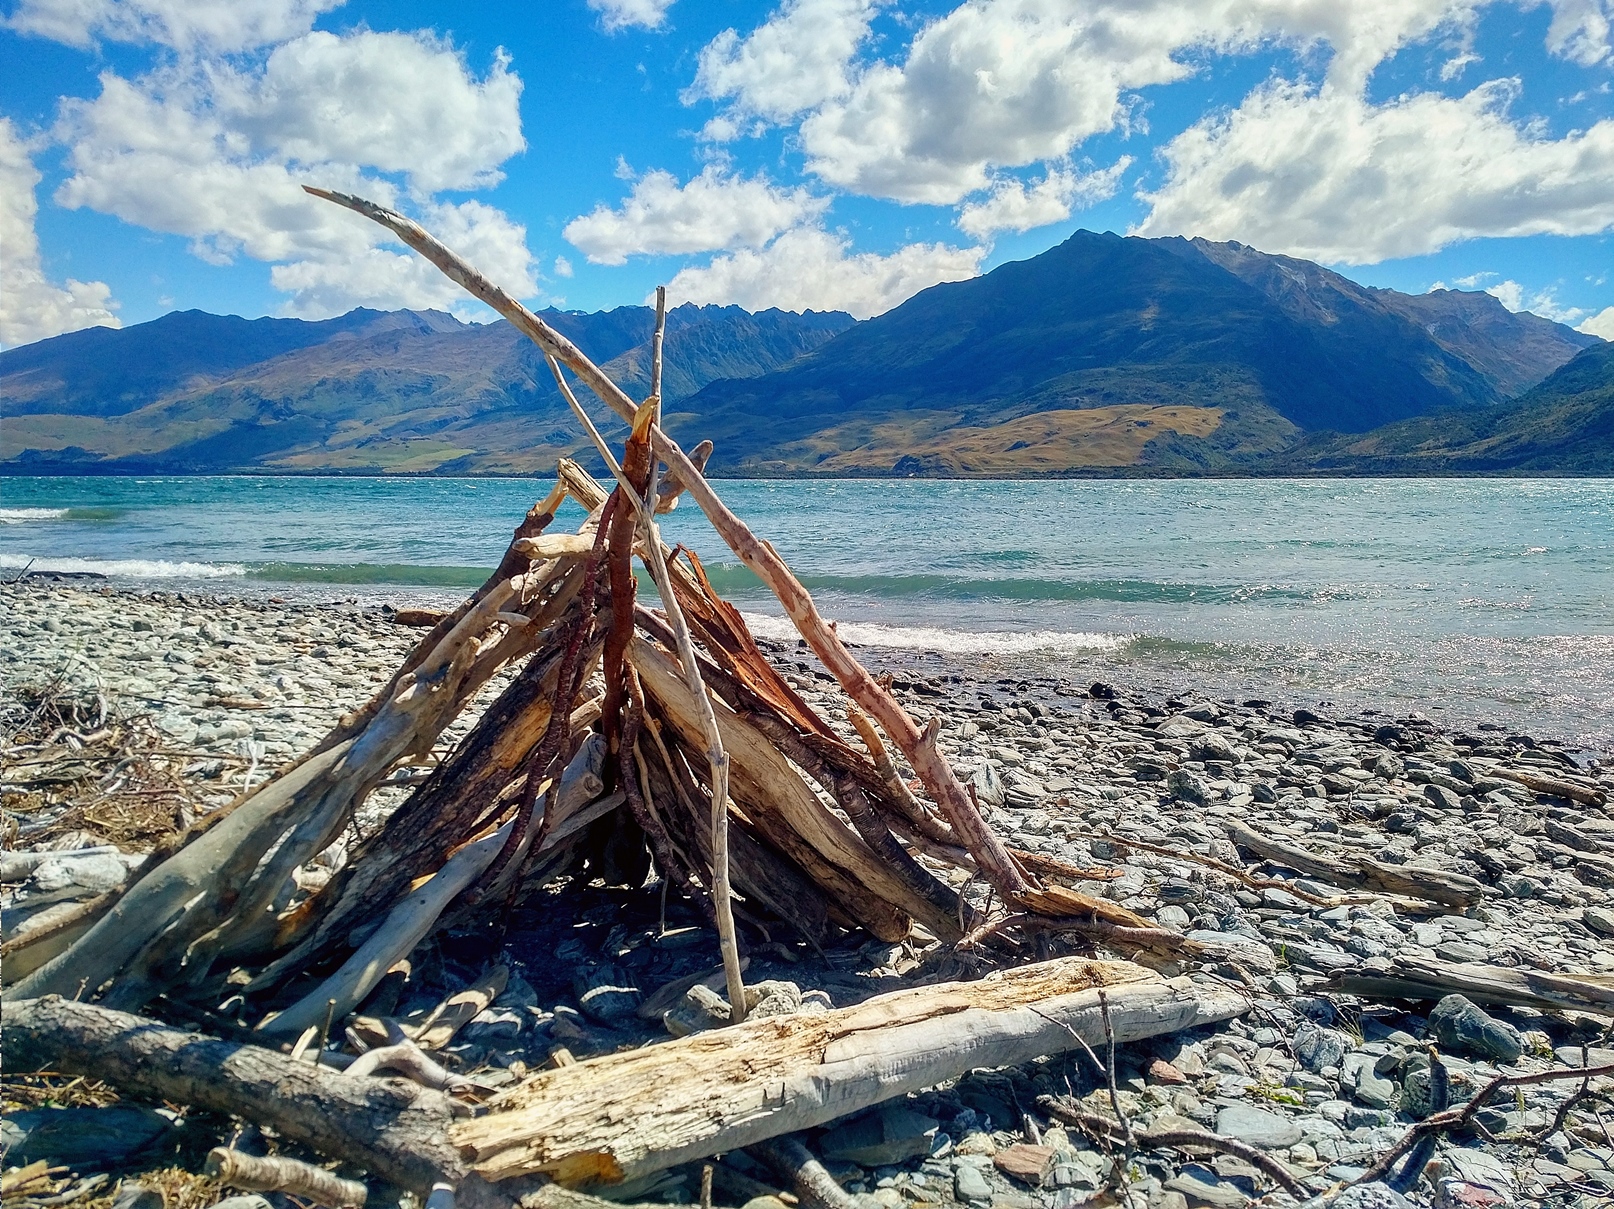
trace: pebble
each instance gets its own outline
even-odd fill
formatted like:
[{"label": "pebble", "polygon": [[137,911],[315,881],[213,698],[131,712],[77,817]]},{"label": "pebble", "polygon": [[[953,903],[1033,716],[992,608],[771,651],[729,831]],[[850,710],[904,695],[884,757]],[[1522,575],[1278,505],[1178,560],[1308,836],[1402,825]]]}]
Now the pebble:
[{"label": "pebble", "polygon": [[1286,1149],[1302,1140],[1303,1130],[1291,1119],[1266,1110],[1239,1104],[1234,1104],[1223,1108],[1216,1117],[1216,1132],[1264,1149],[1275,1150]]},{"label": "pebble", "polygon": [[1491,1057],[1503,1063],[1513,1063],[1522,1054],[1522,1042],[1516,1029],[1494,1019],[1464,996],[1455,994],[1446,996],[1439,1001],[1429,1017],[1430,1035],[1448,1050]]}]

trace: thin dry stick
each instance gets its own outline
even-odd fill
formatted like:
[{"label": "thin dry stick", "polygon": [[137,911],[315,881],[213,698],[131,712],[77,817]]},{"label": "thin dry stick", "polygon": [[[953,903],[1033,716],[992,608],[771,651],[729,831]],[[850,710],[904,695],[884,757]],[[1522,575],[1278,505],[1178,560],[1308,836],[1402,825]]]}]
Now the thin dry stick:
[{"label": "thin dry stick", "polygon": [[[650,570],[675,637],[678,652],[708,746],[707,753],[711,776],[712,902],[716,918],[733,1023],[742,1023],[746,1013],[743,979],[733,918],[728,850],[728,798],[729,758],[723,747],[716,716],[702,678],[687,622],[673,590],[659,532],[650,508],[628,480],[608,446],[569,387],[556,360],[550,355],[546,359],[567,402],[584,426],[616,480],[624,497],[631,501],[640,518],[645,561]],[[658,290],[658,328],[664,325],[665,311],[664,290]],[[647,498],[655,499],[656,469],[654,463]],[[652,405],[639,418],[653,420],[657,408]],[[660,369],[652,366],[653,381],[660,381]]]}]

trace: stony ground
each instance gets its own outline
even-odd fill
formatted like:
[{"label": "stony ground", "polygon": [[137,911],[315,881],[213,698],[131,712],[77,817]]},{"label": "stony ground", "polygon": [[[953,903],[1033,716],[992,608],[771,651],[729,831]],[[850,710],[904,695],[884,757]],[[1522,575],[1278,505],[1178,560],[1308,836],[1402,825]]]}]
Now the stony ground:
[{"label": "stony ground", "polygon": [[[1239,964],[1197,975],[1245,980],[1253,1010],[1215,1029],[1120,1048],[1116,1075],[1121,1108],[1139,1131],[1190,1123],[1244,1140],[1286,1163],[1314,1194],[1357,1176],[1445,1096],[1460,1105],[1491,1075],[1614,1063],[1609,1015],[1423,1002],[1376,1002],[1327,990],[1330,973],[1413,958],[1614,979],[1614,816],[1607,808],[1535,793],[1498,772],[1535,773],[1614,795],[1614,764],[1573,758],[1548,738],[1481,726],[1475,735],[1445,734],[1420,717],[1326,718],[1252,702],[1146,698],[1129,690],[926,655],[865,651],[917,714],[939,714],[944,745],[1002,833],[1016,846],[1121,875],[1081,885],[1175,930],[1242,945]],[[117,716],[145,718],[197,811],[214,807],[310,743],[381,684],[416,636],[381,610],[143,595],[81,585],[28,582],[0,587],[0,685],[12,719],[45,688],[101,696]],[[1150,1209],[1294,1202],[1243,1159],[1148,1149],[1124,1157],[1125,1189],[1116,1185],[1114,1159],[1038,1109],[1039,1094],[1074,1095],[1093,1111],[1110,1111],[1103,1075],[1084,1059],[1061,1058],[1006,1072],[982,1072],[821,1133],[814,1144],[846,1186],[888,1205],[957,1204],[998,1209],[1063,1209],[1120,1198]],[[714,945],[677,902],[664,909],[655,885],[631,892],[590,886],[516,920],[502,955],[516,971],[500,1001],[464,1031],[449,1059],[492,1083],[512,1080],[562,1046],[579,1055],[644,1041],[661,1029],[633,1011],[660,984],[712,965]],[[1574,1080],[1529,1085],[1478,1113],[1475,1130],[1446,1137],[1401,1187],[1416,1205],[1614,1204],[1614,1080],[1602,1079],[1559,1119]],[[1460,914],[1339,890],[1242,854],[1227,835],[1232,821],[1321,855],[1367,854],[1386,864],[1451,870],[1486,884],[1487,902]],[[776,980],[839,1006],[903,983],[968,971],[968,955],[858,941],[818,958],[780,942],[754,948],[751,981]],[[110,838],[87,826],[63,832],[47,792],[17,773],[38,750],[6,751],[7,848],[86,846]],[[396,1014],[408,1020],[502,954],[485,936],[434,945]],[[803,650],[775,643],[769,653],[825,715],[844,722],[832,683]],[[7,936],[45,895],[72,896],[74,859],[7,890]],[[636,1198],[690,1200],[695,1176],[677,1171]],[[1400,1194],[1381,1183],[1349,1191],[1339,1205],[1395,1205]],[[1207,859],[1288,883],[1255,887],[1202,862]],[[8,1108],[32,1102],[8,1086]],[[406,789],[381,794],[377,811]]]}]

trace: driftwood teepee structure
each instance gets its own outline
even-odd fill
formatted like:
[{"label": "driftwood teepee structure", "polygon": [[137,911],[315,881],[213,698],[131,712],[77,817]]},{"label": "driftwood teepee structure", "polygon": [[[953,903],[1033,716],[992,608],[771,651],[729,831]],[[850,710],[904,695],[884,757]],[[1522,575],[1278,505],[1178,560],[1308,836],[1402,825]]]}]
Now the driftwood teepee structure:
[{"label": "driftwood teepee structure", "polygon": [[[411,221],[360,198],[309,190],[383,224],[535,341],[617,481],[609,494],[574,463],[561,462],[555,487],[523,520],[494,575],[420,641],[383,690],[298,761],[202,826],[165,859],[153,859],[124,895],[47,937],[6,999],[57,993],[137,1010],[158,995],[223,996],[227,976],[266,1003],[298,973],[335,967],[328,979],[260,1024],[267,1033],[294,1033],[356,1007],[390,965],[452,913],[512,902],[566,866],[584,826],[613,812],[641,828],[658,871],[698,903],[719,932],[735,1020],[745,1013],[732,900],[785,919],[817,943],[835,929],[860,927],[881,940],[901,940],[915,922],[939,939],[956,942],[969,922],[949,868],[987,881],[1008,914],[988,924],[1095,928],[1144,948],[1161,938],[1142,918],[1057,885],[1058,865],[1005,848],[938,747],[935,727],[923,728],[854,658],[777,553],[728,509],[701,471],[709,444],[689,456],[658,425],[663,307],[658,306],[651,398],[636,404],[572,344]],[[863,751],[844,740],[768,664],[736,609],[716,596],[694,556],[664,546],[655,518],[687,492],[731,549],[776,594],[797,630],[843,687]],[[340,837],[370,792],[400,764],[419,758],[497,672],[519,668],[467,737],[324,888],[301,896],[291,874]],[[614,456],[567,384],[569,369],[631,427],[620,456]],[[589,514],[577,533],[548,532],[567,496]],[[637,599],[633,559],[646,566],[660,595],[658,610]],[[911,766],[924,796],[905,781],[887,743]]]}]

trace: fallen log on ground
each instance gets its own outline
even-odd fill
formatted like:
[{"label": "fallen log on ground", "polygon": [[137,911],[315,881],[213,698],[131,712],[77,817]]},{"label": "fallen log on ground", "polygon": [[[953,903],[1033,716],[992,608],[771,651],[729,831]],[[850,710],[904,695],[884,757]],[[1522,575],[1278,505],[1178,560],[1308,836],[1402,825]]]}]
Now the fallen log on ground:
[{"label": "fallen log on ground", "polygon": [[1339,857],[1314,853],[1293,845],[1273,840],[1236,821],[1228,821],[1226,827],[1228,836],[1237,846],[1297,872],[1346,889],[1374,891],[1411,897],[1461,909],[1495,896],[1496,892],[1473,878],[1448,871],[1386,864],[1364,856]]},{"label": "fallen log on ground", "polygon": [[1437,1000],[1448,994],[1460,994],[1475,1002],[1527,1007],[1551,1011],[1574,1010],[1614,1017],[1614,979],[1549,973],[1526,969],[1444,962],[1430,958],[1369,958],[1356,967],[1330,973],[1327,987],[1350,995],[1397,1000]]},{"label": "fallen log on ground", "polygon": [[[6,1004],[4,1034],[7,1071],[45,1070],[96,1077],[123,1092],[237,1116],[268,1127],[329,1157],[350,1161],[397,1185],[424,1195],[440,1180],[460,1185],[462,1206],[469,1203],[479,1188],[445,1134],[456,1110],[448,1096],[400,1080],[354,1077],[260,1047],[205,1037],[138,1016],[52,996]],[[491,1195],[482,1204],[503,1203]]]},{"label": "fallen log on ground", "polygon": [[1115,1038],[1123,1043],[1241,1015],[1249,1003],[1235,992],[1182,979],[1167,981],[1135,964],[1069,958],[999,972],[981,980],[904,990],[835,1011],[770,1018],[537,1073],[491,1101],[487,1115],[453,1125],[449,1136],[475,1170],[492,1181],[539,1173],[571,1186],[607,1185],[812,1127],[980,1067],[1011,1065],[1101,1040],[1105,1034],[1097,988],[1105,988]]}]

